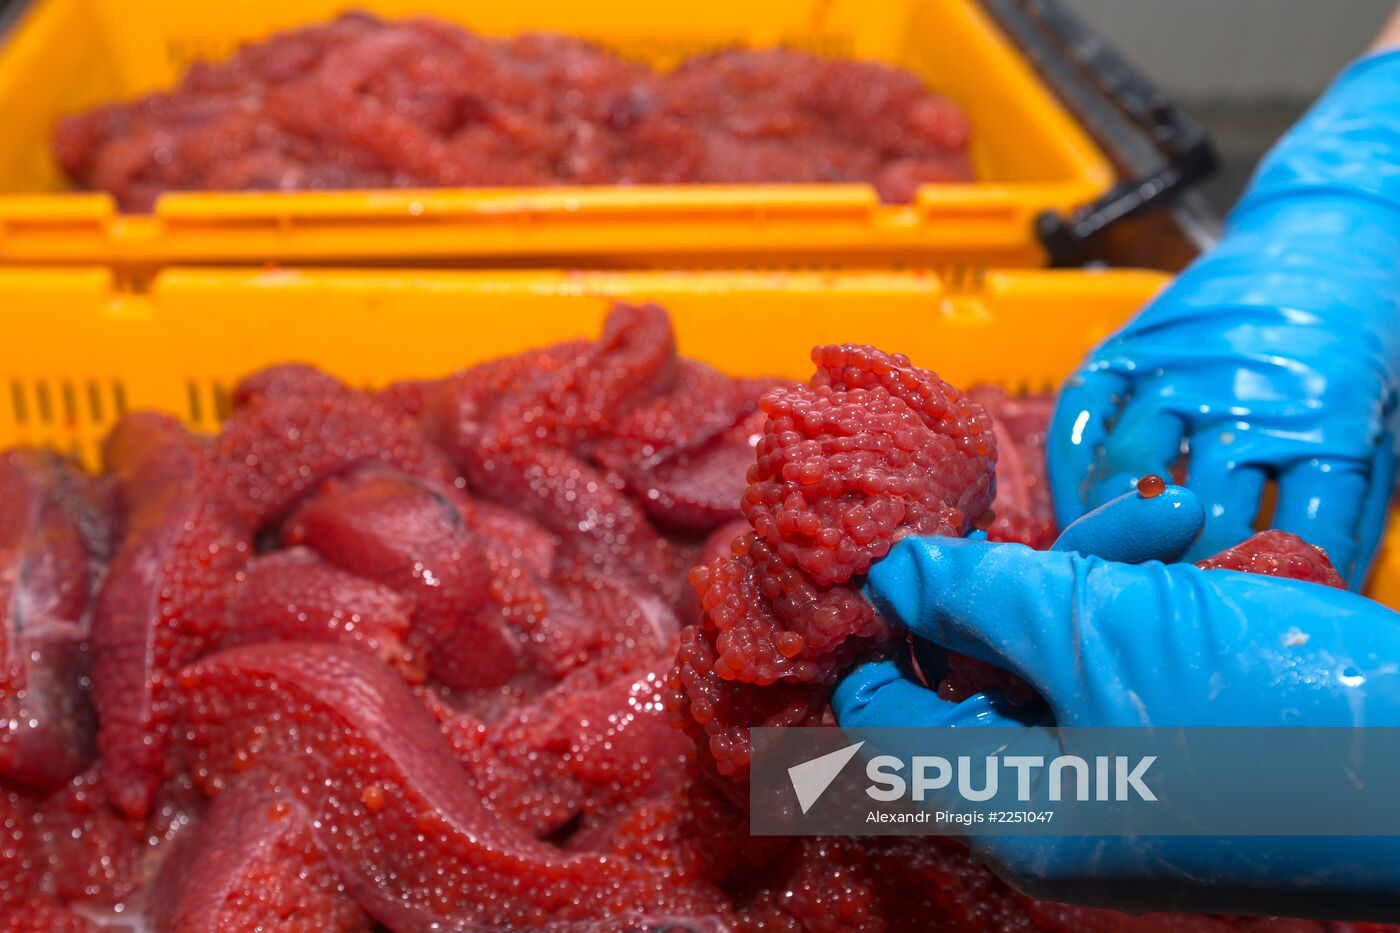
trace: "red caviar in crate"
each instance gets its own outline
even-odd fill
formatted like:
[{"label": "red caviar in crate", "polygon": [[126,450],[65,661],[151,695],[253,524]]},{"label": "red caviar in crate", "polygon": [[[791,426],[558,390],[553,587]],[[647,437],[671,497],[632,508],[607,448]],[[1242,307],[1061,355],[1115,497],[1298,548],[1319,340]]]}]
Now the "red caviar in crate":
[{"label": "red caviar in crate", "polygon": [[225,63],[193,65],[175,90],[101,107],[59,122],[52,141],[56,160],[79,187],[111,192],[124,210],[149,210],[161,192],[175,190],[310,190],[393,187],[806,182],[867,182],[887,201],[910,202],[922,183],[971,181],[968,120],[959,109],[906,70],[874,62],[828,59],[793,50],[727,51],[695,58],[664,74],[581,40],[546,33],[487,39],[445,22],[424,18],[387,21],[355,12],[324,24],[288,31],[245,46]]},{"label": "red caviar in crate", "polygon": [[1048,548],[1054,541],[1057,531],[1046,471],[1045,440],[1055,399],[1048,394],[1016,396],[997,386],[975,386],[967,393],[986,409],[997,439],[996,494],[993,512],[983,527],[991,541],[1020,543],[1040,549]]},{"label": "red caviar in crate", "polygon": [[[827,701],[836,678],[851,665],[905,644],[860,595],[861,576],[902,534],[961,534],[979,524],[1037,534],[1044,491],[1039,401],[979,391],[987,407],[900,356],[861,346],[818,347],[809,385],[735,379],[678,356],[668,315],[653,305],[617,305],[597,340],[571,342],[367,395],[305,365],[278,366],[247,378],[232,394],[234,412],[215,439],[195,437],[165,416],[131,414],[108,438],[103,480],[50,456],[16,452],[0,462],[0,545],[0,592],[12,669],[0,692],[7,736],[0,754],[0,930],[98,930],[108,918],[149,930],[583,929],[894,930],[1232,929],[1231,921],[1186,917],[1140,919],[1025,900],[945,840],[749,837],[745,789],[749,725],[832,724]],[[1029,688],[992,666],[953,656],[936,688],[951,699],[989,688],[1035,703]],[[1221,555],[1221,565],[1279,573],[1319,567],[1317,553],[1276,537]],[[746,66],[730,61],[723,80],[743,83]],[[369,30],[354,18],[334,28]]]},{"label": "red caviar in crate", "polygon": [[19,450],[0,454],[0,659],[0,716],[9,727],[0,729],[0,778],[31,789],[54,790],[84,770],[94,754],[94,720],[87,696],[92,598],[108,557],[116,515],[110,486],[86,478],[75,465],[58,456],[34,451]]}]

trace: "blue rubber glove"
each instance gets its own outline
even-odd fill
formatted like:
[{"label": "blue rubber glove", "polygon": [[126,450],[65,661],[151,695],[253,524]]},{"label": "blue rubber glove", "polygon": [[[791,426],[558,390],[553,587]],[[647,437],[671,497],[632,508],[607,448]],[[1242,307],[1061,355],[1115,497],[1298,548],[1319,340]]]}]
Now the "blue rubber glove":
[{"label": "blue rubber glove", "polygon": [[[1400,616],[1363,597],[1325,586],[1157,561],[1190,547],[1205,515],[1192,493],[1170,486],[1157,500],[1123,496],[1068,528],[1053,552],[965,539],[917,538],[902,540],[868,574],[868,594],[884,615],[934,646],[966,654],[1017,673],[1046,699],[1054,723],[1065,726],[1400,726]],[[1278,838],[975,836],[967,838],[974,857],[1031,896],[1136,911],[1200,911],[1332,917],[1393,917],[1400,906],[1400,838]],[[1057,754],[1056,737],[995,695],[979,694],[954,704],[921,685],[902,664],[887,660],[858,667],[839,684],[832,706],[842,727],[997,726],[1024,730],[1016,754]]]},{"label": "blue rubber glove", "polygon": [[1125,491],[1144,473],[1165,475],[1186,446],[1189,486],[1204,500],[1209,521],[1191,559],[1213,554],[1250,536],[1268,479],[1279,483],[1274,525],[1323,548],[1351,587],[1359,589],[1382,532],[1395,476],[1395,439],[1390,427],[1400,369],[1400,52],[1386,52],[1355,63],[1261,163],[1251,188],[1234,210],[1222,241],[1190,267],[1125,328],[1098,348],[1063,390],[1048,436],[1048,458],[1056,511],[1061,526]]}]

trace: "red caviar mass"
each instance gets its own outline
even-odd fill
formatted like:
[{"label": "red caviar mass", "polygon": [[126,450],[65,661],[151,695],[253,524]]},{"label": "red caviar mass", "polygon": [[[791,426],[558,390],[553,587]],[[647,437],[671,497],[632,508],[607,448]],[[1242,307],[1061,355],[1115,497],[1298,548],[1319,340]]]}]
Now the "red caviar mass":
[{"label": "red caviar mass", "polygon": [[1278,530],[1268,530],[1256,534],[1245,541],[1197,564],[1202,569],[1227,569],[1307,581],[1345,589],[1345,583],[1333,566],[1325,551],[1309,544],[1298,536]]},{"label": "red caviar mass", "polygon": [[812,354],[818,369],[810,384],[766,393],[760,404],[769,417],[741,504],[753,531],[734,540],[732,552],[694,570],[691,577],[704,611],[698,623],[685,629],[672,681],[679,718],[697,738],[720,775],[741,781],[748,768],[748,728],[819,723],[837,674],[859,658],[884,649],[895,635],[851,582],[887,552],[897,533],[962,535],[992,503],[996,440],[983,407],[903,357],[864,347],[818,347]]},{"label": "red caviar mass", "polygon": [[880,63],[829,59],[789,50],[727,51],[695,58],[664,75],[582,40],[551,33],[489,39],[429,17],[385,22],[362,12],[247,44],[226,63],[192,65],[176,89],[70,116],[56,127],[52,149],[61,167],[80,188],[111,192],[125,211],[147,211],[164,190],[318,190],[343,188],[791,182],[867,182],[887,201],[909,202],[922,183],[970,181],[969,124],[961,110],[907,71]]},{"label": "red caviar mass", "polygon": [[[734,379],[678,355],[668,316],[656,306],[617,305],[599,335],[482,364],[444,379],[359,392],[308,366],[280,366],[249,377],[232,392],[233,412],[216,438],[194,436],[164,415],[130,414],[106,438],[104,474],[92,477],[58,456],[17,450],[0,458],[0,633],[7,661],[0,733],[0,929],[374,930],[550,928],[588,930],[1264,930],[1271,922],[1176,916],[1141,918],[1032,901],[1008,889],[948,840],[749,837],[744,782],[748,725],[831,723],[827,700],[837,675],[858,661],[904,644],[858,595],[861,576],[903,534],[961,534],[978,524],[1043,536],[1043,400],[961,392],[901,356],[859,346],[818,347],[810,384]],[[1266,534],[1214,560],[1211,565],[1323,579],[1324,556],[1291,539]],[[944,694],[1015,685],[995,669],[953,658]],[[1013,517],[1006,527],[990,514],[996,482]]]}]

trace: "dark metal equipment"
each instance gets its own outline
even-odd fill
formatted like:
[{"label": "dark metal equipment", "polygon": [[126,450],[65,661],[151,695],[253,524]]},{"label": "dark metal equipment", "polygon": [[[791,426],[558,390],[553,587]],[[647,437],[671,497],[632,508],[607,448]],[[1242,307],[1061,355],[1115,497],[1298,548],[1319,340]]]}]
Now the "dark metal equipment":
[{"label": "dark metal equipment", "polygon": [[1114,164],[1121,180],[1096,200],[1067,213],[1047,211],[1037,219],[1037,232],[1054,266],[1077,265],[1094,261],[1177,270],[1218,236],[1219,219],[1193,187],[1218,169],[1217,156],[1204,129],[1116,52],[1104,39],[1057,0],[982,0],[985,7]]}]

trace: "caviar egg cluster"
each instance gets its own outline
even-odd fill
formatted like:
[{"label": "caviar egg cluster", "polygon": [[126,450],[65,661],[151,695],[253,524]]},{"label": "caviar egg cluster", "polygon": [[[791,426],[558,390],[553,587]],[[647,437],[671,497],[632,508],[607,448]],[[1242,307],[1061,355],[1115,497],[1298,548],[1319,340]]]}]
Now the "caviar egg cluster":
[{"label": "caviar egg cluster", "polygon": [[[283,365],[249,376],[231,392],[232,412],[216,437],[196,436],[165,415],[131,413],[107,437],[100,476],[54,454],[15,450],[0,457],[0,636],[5,660],[0,711],[0,931],[495,929],[845,930],[1236,929],[1245,922],[1193,917],[1137,918],[1028,900],[1005,887],[952,843],[933,840],[750,837],[744,782],[748,724],[832,724],[826,700],[841,670],[903,644],[857,593],[860,576],[902,533],[961,533],[988,514],[1003,427],[1028,421],[978,403],[902,357],[863,347],[819,348],[810,385],[735,379],[678,356],[668,315],[655,305],[616,305],[596,340],[570,341],[431,380],[360,392],[309,366]],[[1312,567],[1317,553],[1266,537],[1220,558],[1272,573]],[[946,690],[1009,686],[1004,673],[953,659]],[[998,502],[1027,502],[1028,491],[1000,488]]]},{"label": "caviar egg cluster", "polygon": [[886,201],[909,202],[923,183],[971,181],[970,126],[963,112],[906,70],[870,61],[829,59],[793,50],[726,51],[699,56],[664,74],[578,38],[542,33],[491,39],[430,17],[388,21],[352,12],[332,21],[284,32],[245,46],[224,63],[191,65],[175,90],[105,105],[59,122],[51,146],[61,168],[81,188],[110,192],[125,211],[149,211],[162,192],[178,190],[321,190],[349,188],[718,183],[869,182]]}]

